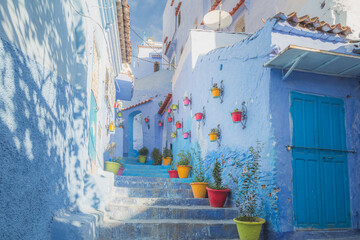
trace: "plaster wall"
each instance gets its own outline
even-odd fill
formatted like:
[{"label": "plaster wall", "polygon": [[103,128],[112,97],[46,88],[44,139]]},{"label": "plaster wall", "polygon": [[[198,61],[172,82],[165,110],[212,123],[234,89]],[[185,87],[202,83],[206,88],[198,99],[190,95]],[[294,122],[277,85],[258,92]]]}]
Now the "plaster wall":
[{"label": "plaster wall", "polygon": [[[0,203],[0,239],[49,239],[54,212],[60,209],[77,210],[81,211],[87,208],[98,208],[103,200],[100,192],[95,191],[98,181],[90,182],[90,162],[88,156],[89,108],[90,103],[93,43],[97,43],[99,52],[100,66],[99,75],[101,79],[99,110],[99,126],[104,126],[103,116],[107,115],[108,111],[104,106],[104,83],[105,69],[111,67],[107,53],[107,45],[103,33],[94,22],[80,17],[75,13],[74,8],[94,18],[99,17],[99,8],[88,8],[86,4],[96,6],[98,1],[73,1],[74,7],[68,2],[44,0],[36,4],[31,1],[4,1],[0,3],[0,55],[3,60],[0,65],[1,74],[0,79],[0,157],[2,164],[0,172]],[[102,150],[109,137],[103,130],[97,149],[99,156],[99,166],[102,167]]]},{"label": "plaster wall", "polygon": [[147,45],[139,45],[138,48],[138,59],[134,62],[133,67],[133,71],[135,79],[140,79],[145,77],[153,73],[154,73],[154,65],[157,61],[160,65],[160,70],[163,69],[162,58],[161,59],[162,49],[162,45],[157,43],[155,44],[151,41],[150,43],[148,40],[148,44],[152,46],[151,47]]}]

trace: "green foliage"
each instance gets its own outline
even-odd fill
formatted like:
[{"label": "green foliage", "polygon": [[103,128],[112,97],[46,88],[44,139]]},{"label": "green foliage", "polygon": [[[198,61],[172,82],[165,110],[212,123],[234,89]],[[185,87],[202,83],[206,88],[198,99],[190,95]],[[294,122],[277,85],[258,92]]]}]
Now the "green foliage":
[{"label": "green foliage", "polygon": [[191,154],[188,152],[184,153],[184,150],[180,150],[182,151],[176,155],[180,158],[180,159],[177,164],[178,165],[190,165],[191,158]]},{"label": "green foliage", "polygon": [[212,184],[210,184],[209,188],[217,190],[222,190],[226,188],[222,185],[222,179],[221,174],[222,170],[221,163],[216,158],[216,162],[215,162],[212,174],[214,181],[214,183]]},{"label": "green foliage", "polygon": [[120,167],[124,168],[124,160],[125,162],[124,158],[122,158],[119,156],[114,158],[114,162],[121,164],[120,165]]},{"label": "green foliage", "polygon": [[194,162],[193,177],[193,182],[207,182],[206,178],[205,177],[205,172],[203,168],[203,162],[201,156],[201,150],[199,145],[197,142],[197,150],[194,149],[196,148],[192,148],[192,153]]},{"label": "green foliage", "polygon": [[162,154],[161,154],[159,149],[155,148],[154,148],[151,154],[151,158],[155,161],[153,161],[153,165],[160,165],[162,161]]},{"label": "green foliage", "polygon": [[145,146],[143,147],[138,151],[140,155],[145,156],[147,156],[149,152],[149,151]]},{"label": "green foliage", "polygon": [[212,133],[218,133],[218,129],[217,128],[213,128],[209,131]]},{"label": "green foliage", "polygon": [[164,158],[171,157],[172,159],[172,151],[169,149],[165,147],[164,149],[163,147],[163,156]]},{"label": "green foliage", "polygon": [[263,205],[261,197],[258,194],[260,173],[262,172],[260,170],[261,152],[264,144],[257,142],[256,148],[250,147],[250,157],[243,163],[236,160],[235,161],[236,166],[243,170],[241,174],[242,180],[241,186],[239,183],[238,179],[230,174],[230,176],[237,185],[235,191],[236,201],[236,205],[239,210],[239,218],[245,221],[254,222],[262,211]]},{"label": "green foliage", "polygon": [[211,87],[210,91],[215,88],[219,88],[218,87],[217,83],[215,83],[212,85],[212,89]]}]

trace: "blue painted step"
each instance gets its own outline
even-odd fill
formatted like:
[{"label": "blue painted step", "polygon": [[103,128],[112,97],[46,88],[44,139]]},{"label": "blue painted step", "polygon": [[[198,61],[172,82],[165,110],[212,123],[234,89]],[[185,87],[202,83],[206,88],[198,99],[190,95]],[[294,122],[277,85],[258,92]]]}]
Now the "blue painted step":
[{"label": "blue painted step", "polygon": [[151,206],[167,206],[171,205],[180,206],[209,206],[209,203],[208,198],[196,198],[198,199],[192,198],[140,198],[118,197],[114,197],[111,201],[111,203],[120,205]]},{"label": "blue painted step", "polygon": [[119,187],[115,187],[113,193],[115,197],[130,197],[151,198],[188,198],[193,197],[192,191],[189,189],[168,189],[146,188],[135,188]]}]

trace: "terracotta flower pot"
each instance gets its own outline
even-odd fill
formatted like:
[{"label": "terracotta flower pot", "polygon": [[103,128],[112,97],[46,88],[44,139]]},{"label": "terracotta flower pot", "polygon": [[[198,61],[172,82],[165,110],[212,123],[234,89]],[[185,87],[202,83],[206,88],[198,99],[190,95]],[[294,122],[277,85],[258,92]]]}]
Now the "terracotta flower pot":
[{"label": "terracotta flower pot", "polygon": [[210,142],[213,142],[217,140],[217,133],[209,133],[208,136],[209,134],[209,138]]},{"label": "terracotta flower pot", "polygon": [[242,114],[242,112],[240,111],[236,111],[231,113],[232,119],[234,123],[237,123],[241,122]]},{"label": "terracotta flower pot", "polygon": [[210,206],[215,207],[222,208],[225,203],[228,193],[230,191],[228,188],[223,190],[217,190],[206,187],[208,193],[209,203],[210,201]]},{"label": "terracotta flower pot", "polygon": [[207,191],[206,188],[209,184],[210,183],[200,182],[193,182],[195,183],[190,183],[194,197],[195,198],[205,198],[206,196]]},{"label": "terracotta flower pot", "polygon": [[176,127],[177,129],[181,129],[181,123],[176,123]]},{"label": "terracotta flower pot", "polygon": [[179,176],[178,175],[178,171],[176,170],[168,170],[169,176],[171,178],[178,178]]},{"label": "terracotta flower pot", "polygon": [[162,158],[163,162],[163,165],[166,166],[170,164],[172,160],[172,158],[170,157],[166,157],[168,158]]},{"label": "terracotta flower pot", "polygon": [[188,106],[190,104],[190,100],[188,98],[185,98],[184,100],[183,98],[183,102],[184,106]]},{"label": "terracotta flower pot", "polygon": [[183,137],[184,139],[188,139],[189,137],[189,132],[183,132]]},{"label": "terracotta flower pot", "polygon": [[187,165],[178,165],[177,168],[179,176],[179,178],[188,178],[188,177],[190,170],[191,166]]},{"label": "terracotta flower pot", "polygon": [[211,90],[213,98],[219,98],[220,96],[220,88],[215,88],[211,89]]},{"label": "terracotta flower pot", "polygon": [[203,118],[203,114],[201,113],[196,113],[195,115],[196,121],[201,121]]}]

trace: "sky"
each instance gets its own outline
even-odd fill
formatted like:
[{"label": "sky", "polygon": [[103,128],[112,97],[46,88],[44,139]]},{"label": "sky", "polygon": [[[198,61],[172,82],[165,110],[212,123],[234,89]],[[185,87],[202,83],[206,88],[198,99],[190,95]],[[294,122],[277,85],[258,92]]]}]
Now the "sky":
[{"label": "sky", "polygon": [[154,40],[157,41],[162,42],[162,19],[163,13],[167,0],[130,0],[128,1],[130,13],[130,19],[131,33],[132,55],[137,56],[137,45],[141,45],[142,41],[134,32],[136,32],[143,38],[145,31],[145,37],[154,37]]}]

